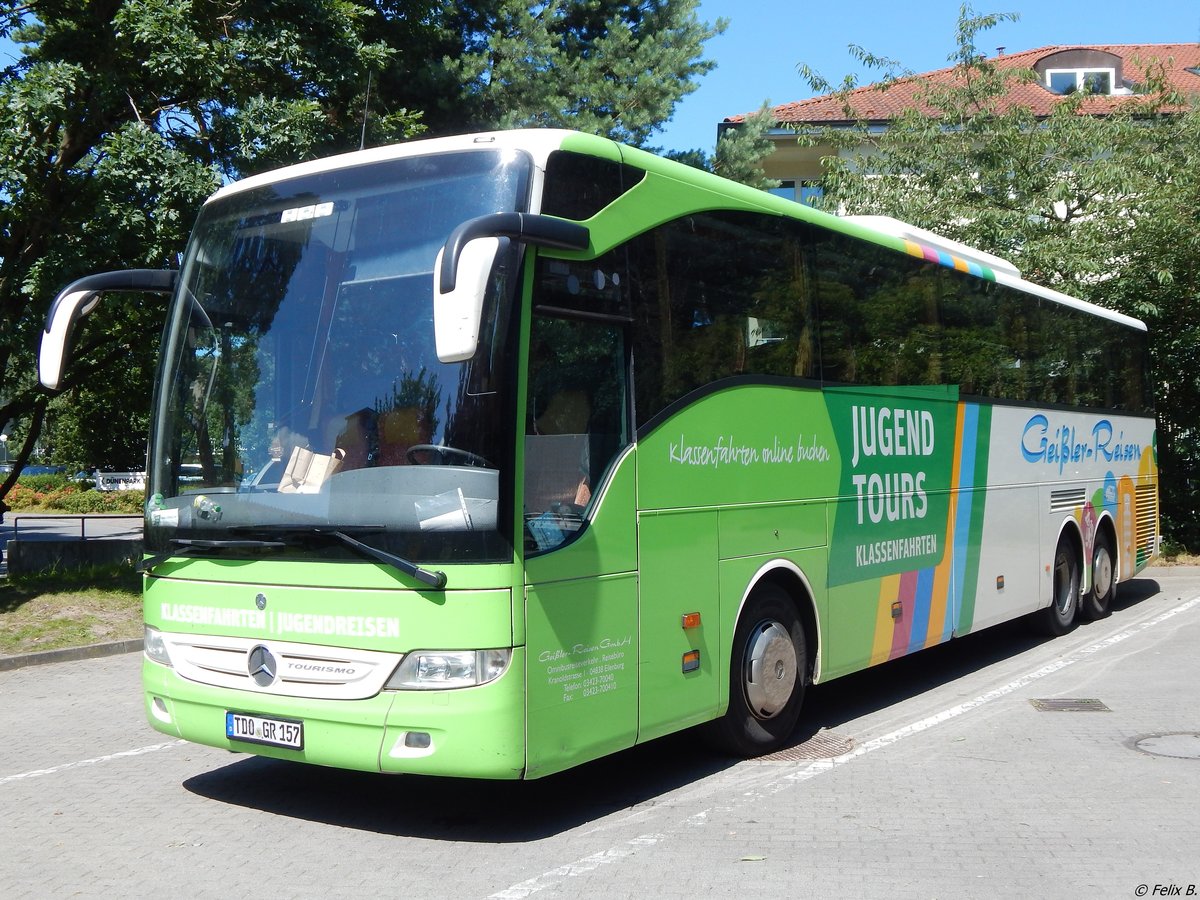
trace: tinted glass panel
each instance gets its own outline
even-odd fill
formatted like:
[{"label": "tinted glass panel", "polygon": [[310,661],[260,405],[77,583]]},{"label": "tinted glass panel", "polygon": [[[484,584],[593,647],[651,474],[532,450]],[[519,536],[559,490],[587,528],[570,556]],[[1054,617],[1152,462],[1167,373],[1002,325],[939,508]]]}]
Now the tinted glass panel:
[{"label": "tinted glass panel", "polygon": [[[513,250],[500,261],[487,298],[488,324],[475,359],[451,364],[439,362],[434,345],[432,271],[438,250],[456,224],[485,213],[523,209],[532,166],[527,157],[482,150],[402,159],[318,173],[228,195],[205,205],[193,236],[166,332],[154,435],[146,546],[161,551],[174,539],[228,540],[249,528],[328,527],[358,529],[364,543],[419,560],[505,559],[511,555],[511,516],[504,516],[514,440],[507,383],[512,357],[508,342]],[[318,544],[288,551],[335,556],[343,551]],[[181,472],[198,471],[183,482]]]},{"label": "tinted glass panel", "polygon": [[592,321],[534,316],[531,333],[529,382],[525,434],[525,486],[524,513],[526,550],[549,550],[565,541],[582,527],[587,510],[609,464],[628,440],[625,379],[626,359],[623,327]]},{"label": "tinted glass panel", "polygon": [[1146,333],[1081,310],[864,242],[828,233],[819,235],[811,250],[820,322],[820,376],[825,382],[884,385],[954,383],[964,395],[1036,403],[1120,409],[1138,413],[1153,409],[1146,370]]},{"label": "tinted glass panel", "polygon": [[555,151],[550,156],[547,164],[542,206],[542,213],[577,220],[584,220],[590,218],[646,176],[644,171],[612,161],[565,151]]},{"label": "tinted glass panel", "polygon": [[820,316],[821,378],[829,382],[889,385],[941,383],[939,354],[938,267],[905,257],[880,247],[829,233],[820,233],[811,250]]},{"label": "tinted glass panel", "polygon": [[779,217],[721,212],[693,216],[672,222],[634,240],[630,245],[630,278],[634,312],[635,412],[639,427],[691,391],[721,379],[738,375],[813,376],[815,352],[810,316],[812,285],[803,250],[802,225]]},{"label": "tinted glass panel", "polygon": [[679,219],[633,240],[628,246],[632,308],[636,423],[640,429],[690,392],[725,378],[744,375],[818,378],[827,383],[879,385],[958,385],[964,395],[1022,402],[1090,406],[1148,413],[1152,408],[1146,371],[1146,332],[899,252],[782,217],[715,211]]}]

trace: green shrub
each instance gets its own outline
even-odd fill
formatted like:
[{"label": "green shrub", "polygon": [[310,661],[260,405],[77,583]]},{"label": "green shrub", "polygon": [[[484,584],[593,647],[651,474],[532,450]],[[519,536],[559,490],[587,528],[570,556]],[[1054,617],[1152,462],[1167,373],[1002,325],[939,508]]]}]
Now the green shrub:
[{"label": "green shrub", "polygon": [[1181,556],[1188,555],[1187,547],[1168,538],[1164,538],[1160,547],[1160,556],[1167,562],[1172,562]]},{"label": "green shrub", "polygon": [[144,496],[141,491],[125,491],[103,492],[88,490],[84,491],[66,492],[55,495],[53,499],[54,505],[45,508],[78,514],[91,513],[116,513],[141,514],[143,510]]},{"label": "green shrub", "polygon": [[15,512],[38,510],[44,497],[18,481],[10,490],[5,500],[9,507]]},{"label": "green shrub", "polygon": [[21,476],[18,480],[18,484],[26,487],[38,493],[47,493],[75,486],[69,477],[63,474],[45,474],[43,475],[31,475]]},{"label": "green shrub", "polygon": [[[22,478],[10,491],[5,499],[12,512],[62,512],[74,514],[111,513],[140,515],[143,511],[145,498],[143,491],[124,491],[102,492],[85,488],[59,476],[33,476],[28,479]],[[45,483],[41,479],[57,479]]]}]

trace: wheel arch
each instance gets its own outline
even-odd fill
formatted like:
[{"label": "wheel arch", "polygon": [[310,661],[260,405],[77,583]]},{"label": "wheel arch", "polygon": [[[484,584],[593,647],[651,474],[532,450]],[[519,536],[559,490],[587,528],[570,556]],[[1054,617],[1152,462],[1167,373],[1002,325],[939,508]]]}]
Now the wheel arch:
[{"label": "wheel arch", "polygon": [[1106,510],[1099,515],[1095,533],[1087,556],[1088,562],[1085,566],[1086,582],[1084,589],[1089,590],[1093,589],[1092,578],[1092,559],[1095,549],[1096,537],[1103,531],[1108,537],[1114,571],[1113,578],[1114,584],[1121,582],[1121,556],[1117,539],[1116,523],[1112,515]]},{"label": "wheel arch", "polygon": [[[1047,571],[1052,573],[1054,556],[1057,550],[1058,545],[1065,537],[1069,542],[1074,553],[1080,572],[1080,590],[1082,594],[1085,573],[1090,559],[1090,548],[1087,548],[1089,552],[1085,553],[1085,545],[1082,530],[1079,522],[1073,516],[1064,518],[1059,527],[1054,542],[1048,545],[1050,563],[1047,567]],[[1052,582],[1049,594],[1050,603],[1054,602]]]},{"label": "wheel arch", "polygon": [[733,620],[734,626],[739,622],[748,601],[758,586],[768,583],[774,584],[786,592],[796,607],[804,632],[805,639],[808,649],[806,667],[806,676],[810,685],[820,681],[822,651],[820,620],[817,610],[814,592],[810,581],[802,569],[790,560],[776,559],[761,566],[750,579],[740,599],[737,613]]}]

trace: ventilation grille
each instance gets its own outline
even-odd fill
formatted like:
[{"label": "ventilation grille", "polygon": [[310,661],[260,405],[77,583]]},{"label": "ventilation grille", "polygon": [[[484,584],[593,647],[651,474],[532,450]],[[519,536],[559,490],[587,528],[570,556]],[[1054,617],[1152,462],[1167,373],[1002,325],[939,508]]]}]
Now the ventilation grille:
[{"label": "ventilation grille", "polygon": [[1139,561],[1153,555],[1156,551],[1157,543],[1158,505],[1157,486],[1153,483],[1135,485],[1136,543]]},{"label": "ventilation grille", "polygon": [[[181,677],[203,684],[282,696],[343,700],[362,699],[378,694],[403,655],[355,649],[324,647],[286,642],[215,636],[162,633],[175,669]],[[258,684],[250,673],[250,653],[258,645],[266,647],[272,655],[271,669],[277,676],[268,684]]]},{"label": "ventilation grille", "polygon": [[1050,497],[1050,513],[1056,513],[1071,512],[1083,506],[1087,490],[1083,487],[1073,488],[1061,489],[1052,491]]}]

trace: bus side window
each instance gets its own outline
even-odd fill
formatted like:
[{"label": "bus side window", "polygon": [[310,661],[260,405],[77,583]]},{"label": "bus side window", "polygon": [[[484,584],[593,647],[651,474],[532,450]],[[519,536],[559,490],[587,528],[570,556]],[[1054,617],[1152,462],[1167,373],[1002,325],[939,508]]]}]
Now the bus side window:
[{"label": "bus side window", "polygon": [[939,267],[907,257],[888,249],[830,233],[819,236],[813,247],[813,266],[816,278],[820,327],[821,380],[830,383],[883,385],[936,384],[941,382],[942,351],[938,296],[940,280]]},{"label": "bus side window", "polygon": [[626,443],[624,328],[612,324],[535,315],[532,323],[525,439],[525,494],[524,507],[528,550],[548,550],[562,543],[582,527],[586,511],[609,463]]},{"label": "bus side window", "polygon": [[809,238],[804,226],[775,216],[729,211],[715,211],[685,216],[662,225],[634,239],[629,244],[633,331],[635,409],[639,428],[690,393],[731,377],[760,377],[812,378],[816,362],[812,309],[813,289],[806,248]]}]

